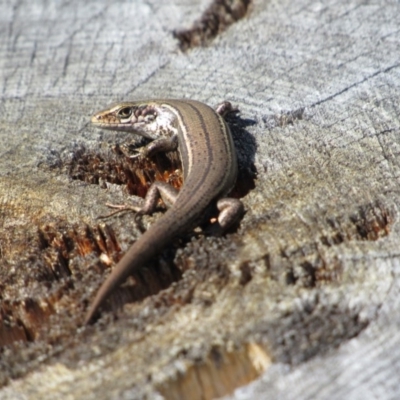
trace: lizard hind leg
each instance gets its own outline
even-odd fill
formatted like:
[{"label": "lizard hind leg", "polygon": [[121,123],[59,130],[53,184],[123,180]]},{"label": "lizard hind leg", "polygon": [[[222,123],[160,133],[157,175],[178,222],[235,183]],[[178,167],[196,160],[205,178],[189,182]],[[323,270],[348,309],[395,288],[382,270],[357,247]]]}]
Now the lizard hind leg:
[{"label": "lizard hind leg", "polygon": [[150,187],[145,197],[142,205],[135,215],[135,221],[139,228],[143,234],[144,230],[145,230],[141,224],[140,218],[144,215],[150,215],[156,211],[160,197],[167,208],[171,207],[175,203],[177,196],[178,198],[179,191],[172,186],[164,182],[156,181]]},{"label": "lizard hind leg", "polygon": [[215,109],[216,112],[223,117],[230,113],[237,113],[239,112],[238,108],[233,106],[229,101],[224,101],[216,106]]},{"label": "lizard hind leg", "polygon": [[143,215],[151,215],[157,208],[158,204],[158,200],[161,198],[167,208],[174,204],[179,193],[179,191],[170,185],[164,182],[155,181],[150,187],[145,197],[141,206],[122,204],[124,205],[119,205],[108,203],[105,204],[111,208],[115,209],[115,211],[107,215],[103,216],[99,216],[98,218],[107,218],[124,211],[132,211],[136,213],[135,220],[136,220]]},{"label": "lizard hind leg", "polygon": [[216,206],[219,211],[219,214],[217,218],[217,222],[213,223],[209,229],[208,228],[206,232],[214,236],[221,236],[240,219],[244,212],[244,208],[243,204],[240,200],[233,198],[222,198],[217,201]]},{"label": "lizard hind leg", "polygon": [[161,198],[167,208],[171,207],[175,202],[178,196],[179,192],[176,188],[164,182],[156,181],[150,187],[146,195],[142,206],[138,213],[142,214],[152,214],[156,209],[158,204],[158,200]]}]

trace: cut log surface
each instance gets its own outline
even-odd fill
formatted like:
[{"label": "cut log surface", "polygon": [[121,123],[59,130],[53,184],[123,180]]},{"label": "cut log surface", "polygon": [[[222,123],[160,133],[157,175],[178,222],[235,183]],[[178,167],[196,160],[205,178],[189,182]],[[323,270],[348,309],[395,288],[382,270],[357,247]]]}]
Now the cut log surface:
[{"label": "cut log surface", "polygon": [[[400,3],[396,1],[252,1],[205,1],[49,1],[7,0],[0,5],[0,89],[0,398],[169,399],[400,399],[400,91]],[[243,200],[246,212],[238,227],[220,238],[204,235],[199,229],[175,241],[113,294],[94,325],[82,327],[83,317],[98,288],[127,249],[161,214],[144,217],[139,227],[131,213],[122,213],[104,220],[97,217],[109,213],[105,203],[140,202],[152,180],[161,179],[180,186],[179,163],[172,157],[157,157],[142,163],[125,156],[132,135],[93,129],[88,116],[115,101],[145,98],[192,98],[214,106],[227,99],[240,109],[240,115],[228,117],[238,154],[240,173],[235,195]]]}]

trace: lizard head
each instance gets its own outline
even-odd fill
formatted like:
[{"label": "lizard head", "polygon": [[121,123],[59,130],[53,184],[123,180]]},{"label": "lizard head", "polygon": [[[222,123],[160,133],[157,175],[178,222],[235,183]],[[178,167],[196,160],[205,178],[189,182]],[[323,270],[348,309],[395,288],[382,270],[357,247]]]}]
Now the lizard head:
[{"label": "lizard head", "polygon": [[132,102],[124,102],[113,105],[108,108],[93,115],[91,119],[92,124],[100,128],[120,131],[131,132],[152,139],[154,138],[155,130],[154,124],[157,117],[157,111],[156,106],[150,103]]}]

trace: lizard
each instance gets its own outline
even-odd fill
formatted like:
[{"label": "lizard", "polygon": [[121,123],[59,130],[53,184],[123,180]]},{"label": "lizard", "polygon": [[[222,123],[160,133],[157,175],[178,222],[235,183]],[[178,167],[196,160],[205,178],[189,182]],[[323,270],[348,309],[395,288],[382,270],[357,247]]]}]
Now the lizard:
[{"label": "lizard", "polygon": [[223,117],[229,112],[235,111],[229,102],[223,102],[215,110],[203,103],[193,100],[164,100],[160,99],[117,103],[93,115],[91,121],[95,127],[112,130],[129,132],[151,139],[148,144],[138,149],[135,157],[149,157],[158,152],[166,152],[178,150],[181,159],[183,172],[183,184],[180,191],[164,182],[156,181],[150,186],[142,205],[136,208],[136,217],[154,212],[160,197],[168,208],[166,212],[142,234],[123,256],[98,291],[86,314],[84,325],[92,322],[98,311],[110,294],[133,272],[148,262],[176,237],[193,228],[200,223],[211,207],[215,207],[220,211],[215,225],[220,234],[239,220],[245,208],[240,200],[226,197],[235,185],[238,171],[237,157],[230,130]]}]

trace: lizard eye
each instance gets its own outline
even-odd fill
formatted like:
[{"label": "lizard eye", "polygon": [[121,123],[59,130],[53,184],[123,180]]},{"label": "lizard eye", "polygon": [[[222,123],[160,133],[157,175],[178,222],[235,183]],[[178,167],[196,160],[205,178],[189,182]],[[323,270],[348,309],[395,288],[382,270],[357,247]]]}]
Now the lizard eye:
[{"label": "lizard eye", "polygon": [[122,118],[128,118],[132,115],[133,111],[132,107],[125,107],[118,111],[118,116]]}]

